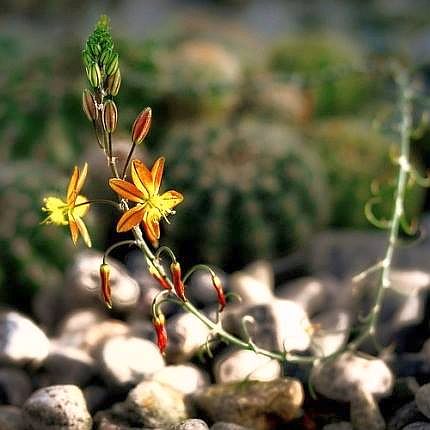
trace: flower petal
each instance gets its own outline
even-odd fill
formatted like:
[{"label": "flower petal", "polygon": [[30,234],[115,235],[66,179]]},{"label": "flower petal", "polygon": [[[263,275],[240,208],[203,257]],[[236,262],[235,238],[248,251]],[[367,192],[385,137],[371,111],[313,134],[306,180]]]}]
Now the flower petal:
[{"label": "flower petal", "polygon": [[73,215],[69,214],[69,225],[71,236],[72,241],[75,246],[76,246],[79,235],[79,231],[78,226],[74,218],[73,219]]},{"label": "flower petal", "polygon": [[154,188],[152,175],[148,168],[144,164],[144,163],[136,159],[132,161],[131,171],[132,179],[137,188],[143,192],[147,198],[154,194]]},{"label": "flower petal", "polygon": [[151,174],[153,179],[153,189],[154,194],[158,194],[161,182],[164,169],[165,157],[161,157],[156,160],[151,170]]},{"label": "flower petal", "polygon": [[82,170],[79,174],[79,176],[75,190],[76,194],[79,194],[85,182],[87,176],[88,168],[88,164],[86,161]]},{"label": "flower petal", "polygon": [[168,210],[173,208],[177,205],[183,201],[183,195],[180,193],[174,190],[171,190],[167,191],[161,195],[161,198],[163,202],[163,208],[167,209]]},{"label": "flower petal", "polygon": [[155,217],[156,216],[151,216],[150,212],[146,212],[144,215],[142,222],[144,229],[145,232],[148,238],[154,245],[160,237],[160,235],[159,218]]},{"label": "flower petal", "polygon": [[144,202],[145,196],[136,186],[129,182],[120,179],[112,178],[109,182],[110,187],[118,194],[122,197],[135,202],[140,203]]},{"label": "flower petal", "polygon": [[87,202],[88,202],[87,198],[81,195],[78,195],[75,202],[75,206],[69,210],[72,210],[74,218],[81,217],[85,216],[88,212],[89,210],[90,204],[83,204]]},{"label": "flower petal", "polygon": [[146,209],[144,205],[137,205],[124,213],[118,222],[116,228],[118,232],[124,232],[128,231],[141,222],[144,216]]},{"label": "flower petal", "polygon": [[77,194],[76,189],[79,179],[79,171],[77,166],[75,166],[73,170],[72,175],[69,182],[67,190],[67,194],[66,199],[68,206],[72,206],[76,198]]},{"label": "flower petal", "polygon": [[78,228],[86,245],[87,245],[90,249],[92,245],[91,241],[87,228],[85,224],[80,217],[75,217],[75,220]]}]

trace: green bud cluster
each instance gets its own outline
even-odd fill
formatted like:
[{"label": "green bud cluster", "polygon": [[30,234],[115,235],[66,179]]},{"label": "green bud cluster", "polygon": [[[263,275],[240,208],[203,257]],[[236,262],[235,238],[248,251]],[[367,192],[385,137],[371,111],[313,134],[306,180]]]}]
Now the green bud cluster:
[{"label": "green bud cluster", "polygon": [[88,80],[90,84],[93,88],[101,88],[106,80],[110,77],[115,77],[110,79],[112,82],[110,90],[112,95],[116,95],[118,91],[114,89],[119,88],[118,81],[120,79],[119,64],[119,54],[115,51],[113,41],[110,32],[108,16],[103,15],[98,22],[95,29],[86,42],[82,55]]}]

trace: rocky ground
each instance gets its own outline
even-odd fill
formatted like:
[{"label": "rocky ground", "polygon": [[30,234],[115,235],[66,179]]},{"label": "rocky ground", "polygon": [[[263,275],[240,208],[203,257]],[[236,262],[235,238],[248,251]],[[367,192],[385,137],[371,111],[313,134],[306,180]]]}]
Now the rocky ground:
[{"label": "rocky ground", "polygon": [[[160,355],[155,342],[148,308],[157,287],[146,271],[141,254],[131,254],[124,265],[114,262],[112,271],[113,311],[106,310],[100,299],[98,270],[102,255],[95,252],[78,253],[60,289],[39,291],[34,302],[34,314],[30,317],[11,309],[3,309],[0,314],[0,430],[38,429],[193,429],[236,430],[250,429],[401,430],[430,429],[430,348],[428,293],[430,274],[424,270],[430,260],[430,241],[423,239],[419,244],[401,250],[392,276],[393,288],[387,292],[378,329],[378,338],[385,347],[379,354],[369,341],[360,353],[345,352],[334,359],[319,363],[312,368],[308,365],[287,364],[283,367],[276,361],[217,342],[211,345],[212,356],[201,351],[209,335],[208,329],[194,317],[169,304],[164,308],[168,321],[169,345],[165,356]],[[259,261],[229,276],[219,271],[227,290],[240,295],[243,302],[231,301],[222,315],[224,327],[243,336],[240,319],[247,314],[254,319],[247,329],[256,344],[269,349],[286,349],[324,357],[346,343],[348,330],[356,323],[359,309],[366,310],[376,281],[371,277],[358,285],[350,283],[351,275],[378,260],[385,246],[385,237],[377,233],[328,233],[316,238],[301,264],[313,275],[286,281],[294,266],[288,258],[275,265]],[[217,304],[209,279],[196,273],[187,287],[187,296],[213,318]]]}]

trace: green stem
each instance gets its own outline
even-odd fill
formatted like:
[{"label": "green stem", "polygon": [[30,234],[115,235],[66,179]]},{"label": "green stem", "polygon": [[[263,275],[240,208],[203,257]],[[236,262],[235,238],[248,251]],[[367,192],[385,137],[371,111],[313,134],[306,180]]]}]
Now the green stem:
[{"label": "green stem", "polygon": [[120,205],[117,203],[113,201],[105,199],[94,199],[92,200],[88,200],[85,202],[80,203],[75,205],[74,208],[81,206],[95,204],[103,204],[112,206],[116,208],[116,209],[120,209]]},{"label": "green stem", "polygon": [[105,263],[106,259],[113,250],[119,247],[127,245],[137,245],[136,241],[134,240],[125,240],[116,243],[112,245],[104,252],[103,259],[103,263]]},{"label": "green stem", "polygon": [[136,147],[136,143],[134,141],[133,143],[127,157],[126,163],[125,163],[121,177],[123,179],[125,179],[128,167],[132,156]]}]

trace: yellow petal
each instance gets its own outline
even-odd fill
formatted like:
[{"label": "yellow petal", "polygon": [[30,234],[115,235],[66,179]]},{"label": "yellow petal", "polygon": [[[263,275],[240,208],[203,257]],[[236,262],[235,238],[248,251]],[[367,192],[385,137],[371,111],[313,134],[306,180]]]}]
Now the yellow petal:
[{"label": "yellow petal", "polygon": [[183,195],[180,193],[174,190],[169,190],[162,194],[161,197],[163,208],[163,209],[168,210],[170,210],[183,201]]},{"label": "yellow petal", "polygon": [[132,161],[131,171],[132,179],[137,188],[143,192],[147,198],[154,194],[154,187],[152,175],[148,168],[141,161],[136,159]]},{"label": "yellow petal", "polygon": [[75,207],[72,208],[74,218],[81,217],[85,216],[87,213],[89,209],[90,204],[82,204],[88,201],[86,197],[79,195],[76,199],[75,203]]},{"label": "yellow petal", "polygon": [[154,194],[158,194],[161,182],[164,169],[164,165],[165,161],[164,157],[161,157],[156,160],[151,170],[151,174],[153,179],[153,190]]},{"label": "yellow petal", "polygon": [[56,197],[50,197],[44,198],[44,205],[41,210],[49,213],[48,217],[42,223],[52,223],[58,225],[67,225],[68,223],[65,214],[67,211],[67,204],[62,200]]},{"label": "yellow petal", "polygon": [[114,178],[109,180],[109,185],[116,193],[122,197],[135,202],[140,203],[144,201],[145,196],[136,186],[129,182],[119,179]]},{"label": "yellow petal", "polygon": [[90,249],[92,245],[90,237],[86,226],[82,219],[78,217],[75,217],[75,220],[78,228],[86,245],[87,245]]},{"label": "yellow petal", "polygon": [[141,222],[143,218],[145,211],[145,206],[141,205],[138,205],[133,208],[125,212],[120,219],[117,224],[117,232],[124,232],[128,231]]}]

